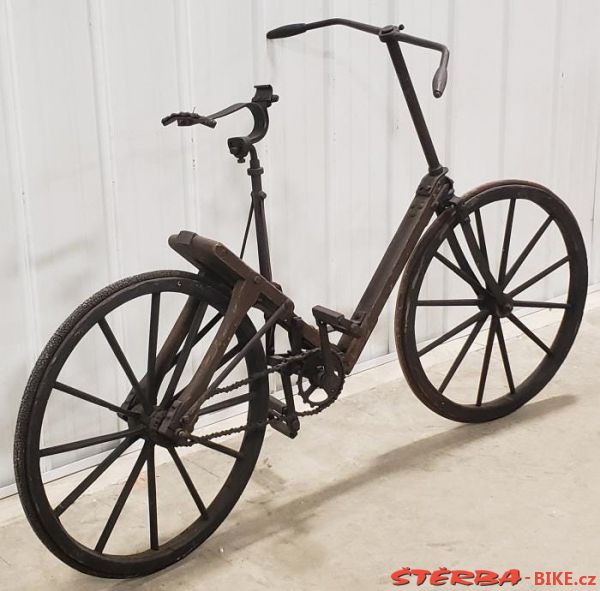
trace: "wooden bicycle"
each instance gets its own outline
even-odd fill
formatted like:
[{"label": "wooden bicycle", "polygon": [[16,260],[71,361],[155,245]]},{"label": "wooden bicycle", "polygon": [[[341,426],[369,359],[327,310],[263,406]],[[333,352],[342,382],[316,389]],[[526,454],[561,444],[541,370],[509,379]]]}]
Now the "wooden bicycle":
[{"label": "wooden bicycle", "polygon": [[[508,415],[539,393],[563,363],[579,328],[586,296],[587,274],[585,247],[576,221],[566,205],[548,189],[532,182],[513,180],[492,182],[458,197],[431,140],[400,46],[403,42],[441,52],[441,61],[433,79],[433,94],[440,98],[446,85],[449,51],[441,44],[411,36],[395,26],[378,27],[341,19],[283,26],[266,34],[272,40],[327,26],[344,25],[376,36],[387,47],[429,168],[352,316],[320,306],[313,307],[315,325],[296,315],[293,301],[272,277],[260,164],[256,145],[268,131],[268,110],[278,98],[269,86],[258,86],[251,102],[238,103],[206,117],[193,113],[173,113],[162,124],[215,126],[217,119],[247,108],[255,119],[251,134],[228,139],[229,151],[240,162],[250,161],[251,205],[240,257],[219,242],[185,230],[169,238],[169,244],[198,271],[156,271],[120,280],[92,296],[70,315],[43,350],[27,385],[17,423],[15,462],[18,490],[29,521],[44,544],[65,563],[88,574],[107,577],[133,577],[151,573],[178,561],[207,539],[231,511],[252,475],[268,425],[291,438],[298,434],[301,418],[321,412],[339,397],[346,375],[352,371],[402,273],[394,321],[398,356],[410,387],[423,403],[445,418],[465,422],[489,421]],[[58,500],[48,492],[43,471],[73,463],[88,468],[76,486]],[[541,337],[524,323],[522,311],[548,309],[561,315],[552,335]],[[242,261],[253,219],[260,263],[258,272]],[[450,327],[422,339],[420,330],[432,309]],[[552,260],[536,270],[529,254],[545,240]],[[539,224],[523,239],[512,230],[522,212]],[[51,440],[43,425],[58,421],[72,437],[69,442]],[[129,449],[130,470],[123,486],[111,471]],[[115,502],[106,507],[94,503],[94,490],[111,485]],[[453,380],[464,365],[470,350],[476,366],[453,391]],[[539,286],[550,281],[555,298],[536,296]],[[280,378],[281,396],[270,394],[269,375]],[[161,511],[159,489],[172,501],[166,519]],[[276,345],[275,333],[286,334],[288,344],[281,352]],[[511,353],[513,343],[530,346],[527,355]],[[450,350],[433,365],[426,360],[445,347]],[[199,456],[182,453],[189,445],[203,451]],[[256,313],[264,321],[257,330],[249,315]],[[215,424],[225,417],[231,422],[218,431]],[[97,529],[88,523],[97,523],[101,514],[105,525]],[[162,479],[157,478],[157,456],[161,462]],[[521,338],[504,338],[510,328]],[[492,381],[492,366],[501,370]],[[182,510],[172,511],[174,498]]]}]

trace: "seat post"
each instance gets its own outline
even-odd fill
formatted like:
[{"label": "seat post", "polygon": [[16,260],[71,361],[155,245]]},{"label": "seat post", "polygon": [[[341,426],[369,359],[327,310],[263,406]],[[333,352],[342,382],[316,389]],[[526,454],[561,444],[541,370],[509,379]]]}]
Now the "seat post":
[{"label": "seat post", "polygon": [[[272,281],[272,272],[264,202],[266,195],[262,188],[262,175],[264,171],[260,164],[256,149],[252,144],[249,149],[250,160],[247,172],[251,179],[252,190],[251,195],[255,224],[260,274],[269,281]],[[275,346],[275,338],[274,340],[275,326],[268,328],[265,337],[265,347],[267,355],[270,356],[274,354]],[[265,313],[265,321],[268,317]]]},{"label": "seat post", "polygon": [[250,160],[247,172],[251,179],[252,190],[251,195],[254,213],[256,234],[260,273],[268,280],[272,281],[272,273],[267,229],[264,202],[266,195],[262,188],[262,181],[261,177],[264,171],[260,164],[256,149],[252,144],[249,150]]}]

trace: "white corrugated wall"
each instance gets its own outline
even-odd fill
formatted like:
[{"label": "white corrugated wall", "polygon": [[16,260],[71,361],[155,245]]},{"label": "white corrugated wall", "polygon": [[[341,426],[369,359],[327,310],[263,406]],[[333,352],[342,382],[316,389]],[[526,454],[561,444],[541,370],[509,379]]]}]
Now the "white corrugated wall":
[{"label": "white corrugated wall", "polygon": [[[600,6],[592,0],[447,1],[423,0],[206,1],[196,0],[0,0],[0,271],[2,278],[0,329],[0,488],[12,485],[12,436],[20,396],[34,359],[62,319],[93,291],[120,277],[155,268],[188,268],[166,245],[168,235],[186,227],[238,248],[248,205],[248,176],[228,153],[224,139],[249,130],[249,117],[241,115],[220,121],[216,130],[163,128],[159,118],[179,109],[208,113],[253,95],[253,84],[271,83],[282,99],[270,110],[272,125],[267,140],[261,143],[275,276],[307,318],[316,302],[351,313],[426,168],[384,46],[371,36],[339,27],[267,44],[264,31],[281,24],[341,16],[374,24],[405,23],[407,32],[444,42],[452,49],[448,90],[441,101],[431,98],[430,83],[438,56],[422,49],[406,48],[406,56],[442,161],[449,166],[459,193],[481,182],[499,177],[528,178],[548,185],[566,200],[579,219],[589,252],[592,283],[600,280],[599,227],[595,217],[600,109]],[[376,329],[363,359],[393,352],[391,304]]]}]

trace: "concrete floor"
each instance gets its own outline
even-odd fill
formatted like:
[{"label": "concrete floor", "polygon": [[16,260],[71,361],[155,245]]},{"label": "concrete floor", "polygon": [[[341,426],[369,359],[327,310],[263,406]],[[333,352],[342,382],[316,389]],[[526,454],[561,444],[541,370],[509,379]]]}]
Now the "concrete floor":
[{"label": "concrete floor", "polygon": [[[594,293],[574,349],[558,375],[533,402],[505,419],[483,425],[457,425],[430,412],[410,392],[395,361],[349,378],[348,392],[329,412],[303,422],[301,434],[294,442],[272,432],[268,435],[255,473],[237,508],[207,543],[179,565],[137,582],[92,579],[64,566],[39,543],[25,521],[15,496],[0,502],[0,589],[98,590],[103,589],[245,589],[340,590],[392,588],[390,573],[402,567],[506,570],[517,567],[525,577],[535,571],[570,570],[579,575],[600,575],[600,505],[600,428],[600,366],[599,362],[600,300]],[[60,490],[63,480],[51,485]],[[532,588],[526,580],[519,588]],[[110,491],[95,491],[100,497]]]}]

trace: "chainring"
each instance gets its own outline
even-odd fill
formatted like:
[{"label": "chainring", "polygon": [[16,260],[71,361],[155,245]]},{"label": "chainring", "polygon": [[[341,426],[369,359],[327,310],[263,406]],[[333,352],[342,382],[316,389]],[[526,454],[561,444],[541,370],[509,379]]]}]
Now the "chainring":
[{"label": "chainring", "polygon": [[[304,402],[312,407],[317,407],[334,402],[342,391],[345,379],[345,374],[342,360],[339,354],[334,351],[331,352],[332,359],[331,366],[332,375],[326,376],[325,362],[323,354],[321,350],[316,350],[305,359],[297,380],[298,393]],[[315,400],[311,397],[318,390],[323,390],[327,396],[323,399]],[[304,379],[308,380],[309,386],[305,389],[303,382]]]}]

